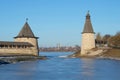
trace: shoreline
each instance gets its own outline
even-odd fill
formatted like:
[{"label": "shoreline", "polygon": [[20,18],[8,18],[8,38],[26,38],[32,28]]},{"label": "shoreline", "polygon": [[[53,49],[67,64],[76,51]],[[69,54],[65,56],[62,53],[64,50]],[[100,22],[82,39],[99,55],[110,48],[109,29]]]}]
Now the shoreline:
[{"label": "shoreline", "polygon": [[[99,53],[101,54],[96,55],[92,56],[94,55],[80,55],[80,51],[78,51],[72,54],[73,55],[68,55],[67,58],[89,58],[96,59],[94,58],[104,59],[119,60],[120,60],[120,49],[116,49],[112,48],[114,49],[103,49],[103,52]],[[40,56],[26,55],[13,55],[9,54],[5,55],[7,54],[4,55],[0,54],[0,65],[3,64],[8,64],[15,63],[23,61],[29,61],[42,60],[46,60],[47,58],[47,56]]]},{"label": "shoreline", "polygon": [[120,58],[116,58],[110,57],[101,57],[103,56],[97,58],[101,59],[105,59],[114,60],[120,60]]},{"label": "shoreline", "polygon": [[[120,60],[120,49],[117,49],[114,48],[110,49],[103,49],[103,51],[97,55],[88,55],[90,54],[86,55],[80,55],[80,51],[78,51],[74,53],[73,54],[68,56],[69,58],[73,58],[71,57],[76,58],[95,58],[108,59]],[[99,49],[98,48],[98,50],[99,50]],[[94,51],[93,50],[93,52],[94,52]]]},{"label": "shoreline", "polygon": [[28,56],[24,55],[21,55],[17,56],[0,56],[0,65],[3,64],[8,64],[20,62],[25,61],[29,61],[42,60],[46,60],[48,58],[45,56]]}]

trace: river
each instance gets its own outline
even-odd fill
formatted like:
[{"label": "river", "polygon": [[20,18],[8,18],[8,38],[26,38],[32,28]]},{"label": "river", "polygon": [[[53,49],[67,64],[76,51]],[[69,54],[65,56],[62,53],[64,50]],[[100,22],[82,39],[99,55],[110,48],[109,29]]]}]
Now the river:
[{"label": "river", "polygon": [[120,61],[118,60],[103,59],[99,59],[81,58],[83,59],[77,58],[66,58],[63,56],[68,55],[73,53],[71,52],[42,52],[39,54],[43,55],[48,56],[48,59],[46,60],[28,61],[24,62],[20,62],[12,64],[0,65],[0,80],[120,80]]}]

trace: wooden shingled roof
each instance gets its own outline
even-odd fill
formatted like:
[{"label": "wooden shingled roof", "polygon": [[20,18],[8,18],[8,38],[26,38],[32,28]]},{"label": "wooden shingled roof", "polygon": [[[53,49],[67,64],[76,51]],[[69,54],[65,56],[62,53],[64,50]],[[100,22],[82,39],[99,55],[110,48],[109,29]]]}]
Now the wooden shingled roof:
[{"label": "wooden shingled roof", "polygon": [[20,38],[24,37],[31,38],[37,38],[39,37],[35,37],[28,23],[26,22],[23,27],[22,29],[19,33],[15,38]]},{"label": "wooden shingled roof", "polygon": [[33,45],[27,42],[14,42],[4,41],[0,41],[0,45],[6,45],[11,46],[9,45],[21,46],[26,46],[33,47]]},{"label": "wooden shingled roof", "polygon": [[83,31],[82,33],[94,33],[94,31],[91,23],[89,11],[86,16],[86,19]]}]

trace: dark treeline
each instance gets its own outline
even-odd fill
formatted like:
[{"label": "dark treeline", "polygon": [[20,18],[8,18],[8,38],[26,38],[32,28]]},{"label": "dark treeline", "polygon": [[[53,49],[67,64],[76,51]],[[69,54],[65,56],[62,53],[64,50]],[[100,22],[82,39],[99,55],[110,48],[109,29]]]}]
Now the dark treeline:
[{"label": "dark treeline", "polygon": [[114,35],[106,34],[103,36],[102,37],[100,33],[97,33],[96,35],[96,39],[95,40],[97,45],[103,47],[101,46],[106,46],[114,48],[120,48],[120,32],[118,32]]}]

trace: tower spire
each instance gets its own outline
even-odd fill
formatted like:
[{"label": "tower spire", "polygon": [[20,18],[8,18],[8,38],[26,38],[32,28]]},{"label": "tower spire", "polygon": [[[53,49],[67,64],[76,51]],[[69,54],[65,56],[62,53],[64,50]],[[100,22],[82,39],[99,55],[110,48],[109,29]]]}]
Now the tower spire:
[{"label": "tower spire", "polygon": [[15,38],[24,38],[25,37],[30,38],[34,38],[38,39],[38,37],[35,37],[35,36],[30,27],[27,21],[28,21],[28,18],[26,18],[26,21],[23,27],[19,33]]},{"label": "tower spire", "polygon": [[91,22],[90,18],[89,9],[86,16],[86,22],[85,20],[84,28],[82,34],[85,33],[94,33],[94,32]]}]

